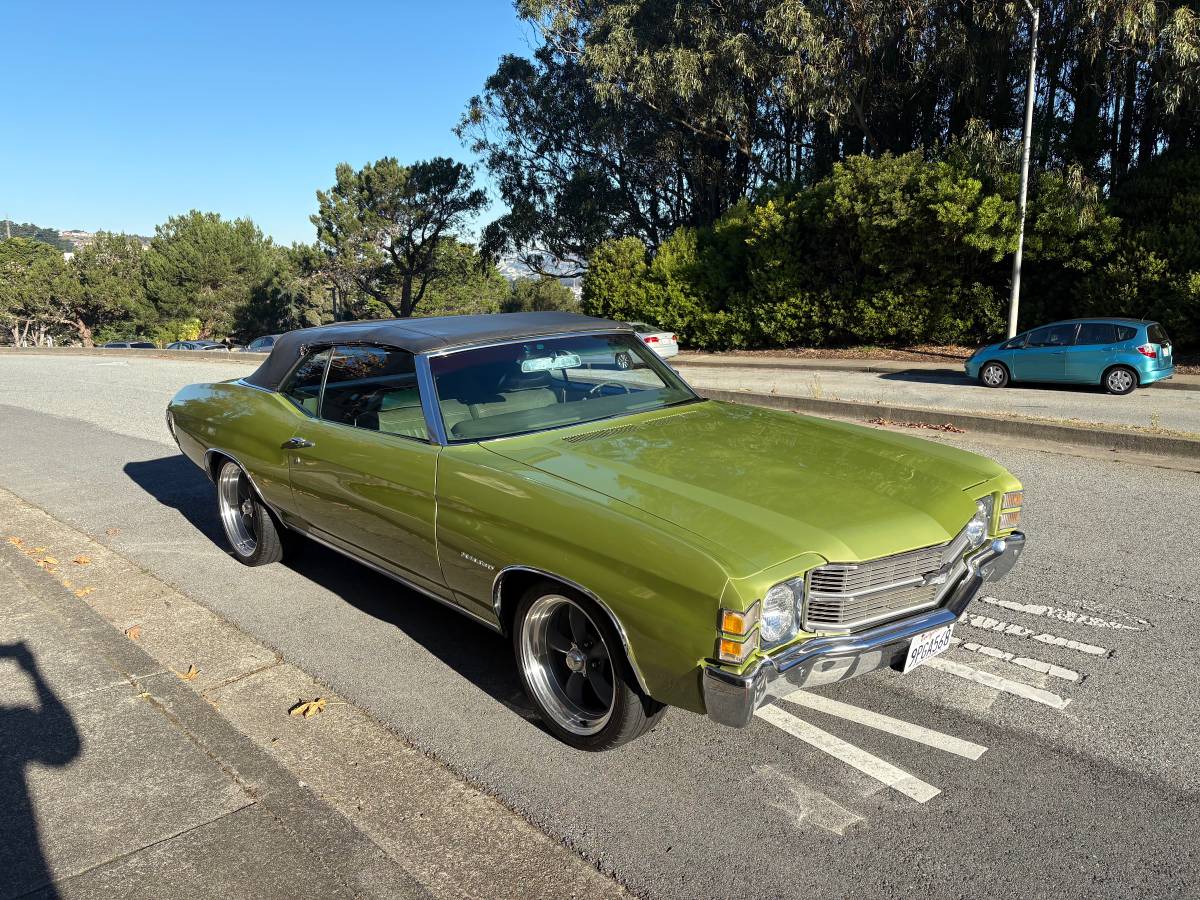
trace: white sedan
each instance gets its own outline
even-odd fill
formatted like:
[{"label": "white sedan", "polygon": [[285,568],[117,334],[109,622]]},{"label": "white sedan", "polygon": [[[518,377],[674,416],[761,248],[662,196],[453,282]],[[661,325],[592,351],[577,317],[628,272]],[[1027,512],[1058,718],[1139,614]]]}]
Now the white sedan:
[{"label": "white sedan", "polygon": [[[638,338],[661,357],[665,359],[677,355],[679,349],[676,334],[662,330],[644,322],[638,321],[632,321],[626,323],[635,329]],[[628,369],[633,364],[628,354],[621,353],[616,356],[616,362],[619,368]]]}]

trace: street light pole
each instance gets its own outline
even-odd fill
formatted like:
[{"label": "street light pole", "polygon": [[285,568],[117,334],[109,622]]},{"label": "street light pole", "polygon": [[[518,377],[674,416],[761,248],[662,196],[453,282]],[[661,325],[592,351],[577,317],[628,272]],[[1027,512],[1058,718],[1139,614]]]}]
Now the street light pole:
[{"label": "street light pole", "polygon": [[1020,293],[1020,285],[1026,210],[1034,104],[1036,92],[1037,44],[1039,25],[1039,9],[1028,0],[1024,1],[1032,17],[1031,30],[1031,50],[1024,119],[1022,163],[1018,211],[1019,223],[1017,245],[1013,262],[1008,329],[1008,337],[1016,336]]}]

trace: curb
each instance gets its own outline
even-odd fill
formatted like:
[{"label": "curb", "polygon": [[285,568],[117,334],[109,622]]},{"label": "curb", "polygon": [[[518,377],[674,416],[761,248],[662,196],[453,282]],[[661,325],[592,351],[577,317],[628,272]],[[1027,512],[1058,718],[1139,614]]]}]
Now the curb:
[{"label": "curb", "polygon": [[1200,461],[1200,439],[1161,435],[1153,435],[1132,431],[1080,427],[1022,419],[991,418],[974,414],[845,401],[823,400],[712,389],[695,388],[696,392],[710,399],[868,422],[875,419],[930,425],[950,424],[969,433],[990,434],[1173,457],[1190,461]]},{"label": "curb", "polygon": [[19,355],[96,356],[110,358],[162,359],[180,361],[207,360],[229,362],[243,361],[248,364],[259,364],[268,354],[255,351],[175,351],[123,348],[93,348],[71,347],[52,348],[42,347],[22,347],[2,346],[0,350],[1,354]]},{"label": "curb", "polygon": [[[671,363],[677,367],[696,367],[714,369],[739,368],[853,372],[877,374],[918,373],[932,376],[951,377],[962,383],[973,383],[965,375],[961,368],[937,364],[925,364],[915,361],[879,361],[868,363],[859,363],[852,360],[806,360],[780,357],[769,360],[761,359],[736,360],[729,358],[692,357],[682,354]],[[1196,376],[1180,375],[1168,380],[1156,382],[1142,389],[1191,391],[1200,392],[1200,381],[1183,381],[1175,379]]]}]

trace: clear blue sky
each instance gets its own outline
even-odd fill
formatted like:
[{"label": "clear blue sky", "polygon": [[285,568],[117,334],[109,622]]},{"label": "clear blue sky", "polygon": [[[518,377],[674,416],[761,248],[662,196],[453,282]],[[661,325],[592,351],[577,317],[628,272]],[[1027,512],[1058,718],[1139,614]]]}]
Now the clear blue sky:
[{"label": "clear blue sky", "polygon": [[469,161],[469,153],[450,130],[505,52],[528,53],[530,36],[507,0],[400,0],[396,2],[180,3],[57,2],[49,4],[0,0],[3,87],[0,108],[0,217],[59,229],[116,230],[149,235],[168,216],[194,208],[233,217],[248,216],[277,241],[313,240],[314,191],[331,186],[338,161],[357,165],[389,155],[406,162],[442,154]]}]

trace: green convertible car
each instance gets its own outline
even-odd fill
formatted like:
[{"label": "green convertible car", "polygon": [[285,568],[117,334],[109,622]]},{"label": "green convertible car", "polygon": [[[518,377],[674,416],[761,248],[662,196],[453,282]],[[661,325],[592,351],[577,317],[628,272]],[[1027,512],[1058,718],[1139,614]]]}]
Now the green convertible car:
[{"label": "green convertible car", "polygon": [[[1005,575],[1024,548],[1018,526],[1023,489],[1010,473],[984,457],[912,437],[782,412],[702,399],[626,326],[564,312],[336,323],[282,335],[259,370],[240,380],[187,386],[170,402],[166,421],[181,450],[214,480],[220,518],[236,559],[250,566],[278,561],[294,531],[370,566],[510,637],[524,686],[551,733],[577,748],[597,750],[617,746],[650,729],[670,704],[740,727],[772,696],[889,666],[906,671],[949,646],[952,626],[985,581]],[[611,363],[621,353],[636,361],[630,368]]]}]

